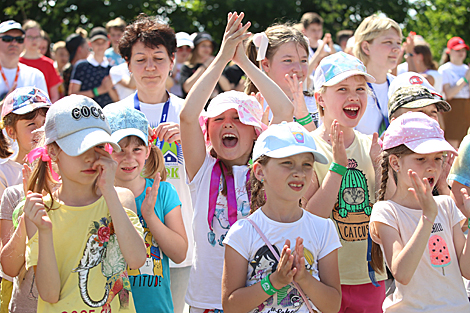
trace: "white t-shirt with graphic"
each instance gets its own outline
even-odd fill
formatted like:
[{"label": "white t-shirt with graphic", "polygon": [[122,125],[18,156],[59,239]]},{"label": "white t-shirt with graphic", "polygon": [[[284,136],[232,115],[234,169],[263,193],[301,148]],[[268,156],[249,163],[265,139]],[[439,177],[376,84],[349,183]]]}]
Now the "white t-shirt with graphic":
[{"label": "white t-shirt with graphic", "polygon": [[[429,313],[452,312],[470,312],[470,306],[464,286],[454,245],[453,236],[453,227],[465,219],[450,196],[435,196],[435,200],[438,208],[438,213],[433,225],[432,231],[429,237],[428,244],[410,281],[407,285],[403,285],[396,281],[396,289],[391,298],[384,301],[383,310],[388,313],[396,312],[405,313],[425,312]],[[370,219],[370,231],[372,239],[380,245],[381,241],[375,223],[382,223],[397,230],[404,244],[408,243],[415,232],[423,211],[406,208],[392,201],[380,201],[374,205]]]},{"label": "white t-shirt with graphic", "polygon": [[[217,160],[207,153],[203,164],[193,179],[189,184],[194,211],[193,226],[195,245],[195,256],[193,266],[191,269],[190,277],[186,297],[186,303],[192,307],[204,309],[222,309],[221,298],[221,284],[225,249],[223,242],[230,227],[227,209],[227,198],[220,193],[217,199],[214,217],[212,220],[212,230],[210,229],[208,221],[209,201],[209,193],[212,170]],[[232,170],[234,178],[235,191],[237,202],[237,220],[244,218],[249,215],[250,207],[246,187],[247,175],[249,168],[245,165],[241,166],[233,166]],[[221,183],[218,190],[221,190],[222,185]]]},{"label": "white t-shirt with graphic", "polygon": [[[265,235],[279,256],[286,240],[290,239],[292,251],[294,249],[297,236],[303,238],[305,263],[306,268],[315,279],[319,280],[318,261],[341,246],[334,224],[330,219],[325,219],[314,215],[304,210],[301,218],[293,223],[281,223],[268,218],[261,209],[257,209],[250,217]],[[265,277],[276,270],[278,262],[254,227],[246,220],[240,220],[233,225],[224,240],[224,244],[229,245],[248,261],[246,280],[246,286],[250,286],[259,282]],[[275,312],[279,313],[300,312],[309,312],[300,294],[293,285],[289,284],[262,303],[251,312]]]},{"label": "white t-shirt with graphic", "polygon": [[[186,267],[191,266],[194,253],[194,242],[192,230],[192,226],[193,212],[190,193],[186,180],[186,175],[182,150],[181,145],[174,143],[164,143],[162,150],[163,155],[167,172],[167,177],[166,181],[172,184],[175,188],[182,203],[181,210],[186,232],[188,239],[188,249],[185,260],[181,264],[176,264],[170,260],[170,267]],[[156,128],[160,124],[164,103],[152,104],[143,103],[139,101],[141,113],[144,113],[149,122],[149,124],[152,128]],[[184,100],[174,95],[170,94],[170,102],[167,119],[167,122],[180,123],[179,114],[182,109],[184,104]],[[122,100],[112,105],[125,105],[134,108],[134,103],[135,93]]]}]

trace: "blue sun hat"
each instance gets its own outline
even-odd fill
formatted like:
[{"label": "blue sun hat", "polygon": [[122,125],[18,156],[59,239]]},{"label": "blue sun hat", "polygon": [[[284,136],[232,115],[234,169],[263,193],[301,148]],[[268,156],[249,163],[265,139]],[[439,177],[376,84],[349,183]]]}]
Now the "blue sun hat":
[{"label": "blue sun hat", "polygon": [[307,152],[312,153],[316,162],[323,164],[328,164],[328,160],[326,156],[317,150],[315,142],[313,138],[305,128],[301,126],[296,122],[283,122],[280,124],[276,124],[272,125],[258,137],[253,149],[253,161],[264,155],[273,158],[283,158]]},{"label": "blue sun hat", "polygon": [[108,105],[102,110],[108,120],[112,133],[111,137],[114,141],[118,142],[124,138],[130,136],[135,136],[143,140],[143,142],[147,145],[149,140],[148,135],[149,123],[144,113],[134,108],[123,105]]}]

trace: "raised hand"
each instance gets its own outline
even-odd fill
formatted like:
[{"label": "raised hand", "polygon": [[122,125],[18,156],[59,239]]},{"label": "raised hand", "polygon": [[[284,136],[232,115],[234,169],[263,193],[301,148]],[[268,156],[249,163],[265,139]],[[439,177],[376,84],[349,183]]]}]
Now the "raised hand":
[{"label": "raised hand", "polygon": [[412,187],[408,189],[411,193],[412,192],[419,204],[423,212],[423,216],[424,214],[432,223],[437,215],[437,205],[433,197],[432,192],[432,188],[429,183],[427,178],[420,179],[418,175],[410,169],[408,171],[408,175],[411,181]]},{"label": "raised hand", "polygon": [[461,212],[466,216],[470,216],[470,198],[466,189],[464,188],[463,188],[460,190],[463,198],[464,208],[465,212]]},{"label": "raised hand", "polygon": [[[220,48],[219,55],[227,58],[227,62],[230,60],[234,59],[235,63],[234,55],[238,45],[244,40],[248,38],[252,34],[246,31],[251,26],[251,22],[247,22],[244,26],[241,22],[244,17],[244,13],[243,12],[239,14],[236,12],[228,14],[228,21],[225,30],[222,43]],[[242,57],[238,53],[237,54],[238,57]]]},{"label": "raised hand", "polygon": [[114,190],[114,183],[115,175],[117,167],[117,162],[112,159],[110,154],[102,148],[98,147],[94,147],[95,152],[99,154],[99,158],[92,164],[92,169],[97,170],[99,174],[96,183],[97,186],[103,194],[107,191]]},{"label": "raised hand", "polygon": [[293,265],[297,270],[295,275],[294,276],[294,281],[299,283],[303,280],[308,276],[311,276],[309,272],[307,271],[305,266],[304,249],[303,240],[301,237],[297,237],[296,241],[296,245],[294,251],[294,261]]},{"label": "raised hand", "polygon": [[30,167],[25,163],[26,164],[23,164],[22,172],[23,178],[22,176],[23,188],[24,194],[26,195],[28,191],[28,185],[29,179],[31,175],[32,171]]},{"label": "raised hand", "polygon": [[155,214],[155,206],[158,194],[159,185],[161,180],[160,172],[159,174],[158,172],[154,180],[153,186],[146,189],[146,194],[141,206],[141,213],[144,219],[144,220],[151,216],[153,214]]},{"label": "raised hand", "polygon": [[291,283],[297,271],[296,267],[293,267],[294,257],[290,248],[290,241],[286,240],[280,256],[280,259],[276,270],[270,277],[270,281],[274,288],[279,289]]},{"label": "raised hand", "polygon": [[160,141],[164,141],[170,143],[175,142],[175,141],[179,143],[180,141],[180,131],[179,124],[172,122],[166,122],[158,125],[158,127],[153,130],[154,134],[158,137]]},{"label": "raised hand", "polygon": [[333,162],[334,162],[345,167],[348,165],[348,160],[344,143],[344,137],[343,133],[340,129],[339,122],[335,119],[332,124],[330,130],[330,134],[329,134],[332,147],[333,157]]},{"label": "raised hand", "polygon": [[380,166],[382,159],[382,148],[378,141],[379,140],[377,132],[374,132],[372,139],[371,149],[370,147],[369,155],[373,163],[374,167],[376,167]]},{"label": "raised hand", "polygon": [[437,181],[436,186],[439,192],[439,194],[446,194],[443,192],[448,192],[447,195],[449,195],[449,187],[447,182],[447,178],[449,174],[453,164],[455,157],[454,153],[448,152],[443,164],[442,167],[441,175],[439,177]]},{"label": "raised hand", "polygon": [[52,223],[46,212],[44,204],[42,195],[38,193],[34,193],[28,190],[24,207],[24,215],[32,222],[33,222],[40,231],[47,231],[52,230]]},{"label": "raised hand", "polygon": [[288,85],[293,97],[294,115],[297,119],[303,118],[309,114],[305,101],[303,90],[303,82],[298,80],[297,74],[293,74],[292,77],[288,74],[286,74],[285,79]]}]

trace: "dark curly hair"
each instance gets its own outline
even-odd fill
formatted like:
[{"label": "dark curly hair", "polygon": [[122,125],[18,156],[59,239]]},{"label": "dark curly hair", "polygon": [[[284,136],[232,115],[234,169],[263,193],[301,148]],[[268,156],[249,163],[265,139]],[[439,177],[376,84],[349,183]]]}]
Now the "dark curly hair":
[{"label": "dark curly hair", "polygon": [[144,14],[140,14],[137,19],[137,20],[127,26],[123,35],[119,43],[119,51],[122,57],[129,63],[132,53],[132,48],[136,42],[142,42],[146,47],[153,48],[162,45],[165,47],[170,58],[173,57],[176,50],[176,39],[174,30],[166,23],[154,17],[149,17]]}]

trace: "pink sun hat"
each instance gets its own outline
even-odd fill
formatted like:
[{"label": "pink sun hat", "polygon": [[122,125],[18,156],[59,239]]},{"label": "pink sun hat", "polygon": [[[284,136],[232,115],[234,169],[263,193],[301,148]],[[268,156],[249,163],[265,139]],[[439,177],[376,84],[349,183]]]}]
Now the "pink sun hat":
[{"label": "pink sun hat", "polygon": [[206,135],[207,131],[207,122],[208,118],[213,118],[231,109],[236,109],[241,123],[252,126],[255,128],[257,135],[261,134],[268,127],[261,121],[263,113],[261,104],[257,101],[255,97],[247,95],[244,92],[232,91],[225,92],[218,95],[213,99],[211,101],[206,111],[202,112],[199,118],[199,123],[206,138],[206,143],[209,143]]},{"label": "pink sun hat", "polygon": [[457,155],[457,151],[444,139],[444,132],[439,126],[438,122],[421,112],[407,112],[391,122],[385,133],[383,141],[383,149],[385,150],[396,147],[403,144],[415,153],[424,154],[434,153],[444,151],[449,151]]}]

